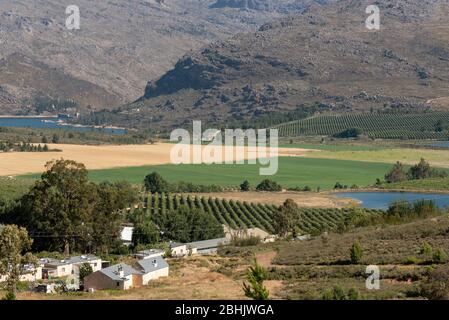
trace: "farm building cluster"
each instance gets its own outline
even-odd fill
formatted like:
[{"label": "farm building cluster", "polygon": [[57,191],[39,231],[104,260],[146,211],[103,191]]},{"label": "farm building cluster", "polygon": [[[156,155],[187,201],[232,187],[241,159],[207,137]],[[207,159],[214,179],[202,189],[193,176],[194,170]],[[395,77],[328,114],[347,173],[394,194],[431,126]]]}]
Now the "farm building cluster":
[{"label": "farm building cluster", "polygon": [[[20,280],[24,282],[37,283],[35,288],[37,292],[51,293],[56,292],[54,280],[64,284],[64,290],[73,291],[82,290],[92,292],[99,290],[126,290],[147,285],[153,280],[169,276],[169,265],[164,258],[167,252],[159,249],[146,249],[132,255],[134,263],[121,263],[110,266],[109,261],[105,261],[94,255],[85,255],[75,256],[60,260],[51,258],[45,258],[39,259],[37,265],[26,265],[22,267],[23,272]],[[212,239],[188,243],[169,243],[169,255],[174,258],[181,258],[193,255],[206,255],[215,254],[220,246],[230,244],[229,236],[224,238]],[[88,263],[92,272],[80,282],[80,269]],[[0,274],[0,282],[4,282],[8,279]]]}]

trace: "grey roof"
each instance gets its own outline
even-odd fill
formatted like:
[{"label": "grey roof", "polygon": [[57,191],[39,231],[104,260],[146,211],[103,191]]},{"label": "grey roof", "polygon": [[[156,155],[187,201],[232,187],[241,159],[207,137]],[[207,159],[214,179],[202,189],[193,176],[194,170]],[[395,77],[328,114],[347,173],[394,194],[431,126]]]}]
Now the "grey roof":
[{"label": "grey roof", "polygon": [[121,266],[124,273],[125,278],[126,277],[133,274],[142,274],[141,272],[124,263],[119,263],[121,264],[114,265],[110,267],[97,271],[104,274],[108,277],[115,281],[123,281],[124,279],[119,277],[119,266],[120,268]]},{"label": "grey roof", "polygon": [[164,253],[164,251],[159,249],[148,249],[146,250],[142,250],[137,252],[138,255],[142,255],[146,256],[155,254],[159,254]]},{"label": "grey roof", "polygon": [[223,244],[224,245],[229,243],[229,240],[226,238],[216,238],[218,239],[213,239],[201,241],[186,243],[187,247],[197,248],[197,250],[203,250],[217,247],[221,244]]},{"label": "grey roof", "polygon": [[177,247],[183,246],[187,244],[185,244],[176,242],[170,242],[169,246],[171,249]]},{"label": "grey roof", "polygon": [[141,260],[137,262],[138,266],[140,266],[145,274],[169,267],[165,260],[161,257],[154,257],[154,258],[143,260]]},{"label": "grey roof", "polygon": [[102,259],[98,257],[93,255],[84,255],[80,256],[76,256],[68,258],[63,260],[59,260],[51,258],[44,259],[40,259],[40,262],[42,262],[46,265],[55,267],[65,265],[75,264],[79,264],[96,260],[100,260]]}]

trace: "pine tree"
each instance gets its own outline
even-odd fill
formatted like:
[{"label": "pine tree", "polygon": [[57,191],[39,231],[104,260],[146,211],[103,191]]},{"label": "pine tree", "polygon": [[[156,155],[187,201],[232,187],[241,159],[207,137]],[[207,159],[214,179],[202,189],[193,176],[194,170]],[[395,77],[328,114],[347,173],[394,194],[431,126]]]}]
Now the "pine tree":
[{"label": "pine tree", "polygon": [[350,251],[351,264],[358,264],[361,262],[363,254],[363,251],[361,246],[359,242],[357,241],[355,241]]},{"label": "pine tree", "polygon": [[263,282],[266,278],[266,271],[263,267],[259,265],[255,258],[254,265],[250,267],[248,271],[247,276],[248,283],[243,283],[243,289],[246,297],[251,298],[255,300],[269,300],[269,293],[267,289],[263,284]]}]

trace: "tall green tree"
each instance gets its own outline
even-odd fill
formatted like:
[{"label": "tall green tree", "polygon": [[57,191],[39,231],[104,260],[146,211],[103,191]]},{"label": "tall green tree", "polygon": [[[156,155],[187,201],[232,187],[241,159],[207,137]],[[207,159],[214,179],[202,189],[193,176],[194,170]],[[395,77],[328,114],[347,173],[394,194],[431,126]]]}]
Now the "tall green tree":
[{"label": "tall green tree", "polygon": [[32,237],[36,236],[34,246],[36,250],[61,251],[68,255],[71,250],[81,252],[94,250],[105,254],[119,241],[122,221],[125,214],[121,212],[137,199],[135,190],[128,184],[122,183],[103,183],[98,185],[88,181],[87,171],[84,165],[70,160],[61,159],[47,164],[47,170],[26,195],[22,197],[20,206],[16,211],[17,218],[16,222],[21,225],[26,226]]},{"label": "tall green tree", "polygon": [[94,186],[89,183],[86,169],[84,165],[74,161],[61,159],[47,163],[46,170],[35,184],[29,193],[23,197],[22,202],[23,220],[31,234],[46,235],[35,242],[38,249],[62,251],[69,255],[70,249],[79,250],[82,245],[88,242],[89,235],[93,232],[90,220],[94,206],[96,192]]},{"label": "tall green tree", "polygon": [[255,300],[269,300],[269,292],[263,284],[264,280],[266,280],[267,276],[266,271],[263,267],[258,264],[255,258],[253,266],[250,267],[247,273],[247,282],[243,282],[243,290],[246,297],[251,298]]},{"label": "tall green tree", "polygon": [[164,180],[162,176],[156,172],[153,172],[145,177],[144,181],[144,185],[147,191],[151,192],[152,193],[161,193],[168,192],[170,186],[168,182]]},{"label": "tall green tree", "polygon": [[160,241],[160,233],[156,226],[150,219],[143,221],[136,224],[134,229],[133,236],[133,244],[136,248],[139,245],[146,245],[156,243]]},{"label": "tall green tree", "polygon": [[29,267],[35,268],[37,265],[37,259],[28,251],[31,249],[32,241],[29,236],[27,231],[25,228],[21,228],[15,225],[9,225],[5,226],[2,226],[0,230],[0,275],[6,276],[6,281],[7,299],[15,299],[16,297],[17,285],[20,280],[21,275],[27,272],[26,268]]},{"label": "tall green tree", "polygon": [[204,240],[221,237],[224,235],[223,228],[221,224],[211,215],[198,208],[190,208],[189,206],[181,205],[178,209],[169,211],[165,219],[160,219],[160,228],[163,232],[165,240],[170,240],[184,242],[188,242]]},{"label": "tall green tree", "polygon": [[91,239],[93,247],[95,251],[107,254],[110,249],[119,245],[122,226],[124,221],[125,215],[122,211],[137,200],[136,192],[130,184],[125,182],[110,183],[105,182],[95,186],[96,192],[93,214],[92,215],[92,225],[93,233]]},{"label": "tall green tree", "polygon": [[299,208],[295,201],[291,199],[287,199],[279,209],[274,213],[273,218],[273,226],[275,230],[276,234],[282,237],[286,236],[290,231],[293,235],[295,232],[295,228],[297,224],[299,217]]},{"label": "tall green tree", "polygon": [[85,278],[86,277],[93,273],[93,269],[91,265],[88,263],[84,263],[80,266],[79,271],[79,278],[82,284]]}]

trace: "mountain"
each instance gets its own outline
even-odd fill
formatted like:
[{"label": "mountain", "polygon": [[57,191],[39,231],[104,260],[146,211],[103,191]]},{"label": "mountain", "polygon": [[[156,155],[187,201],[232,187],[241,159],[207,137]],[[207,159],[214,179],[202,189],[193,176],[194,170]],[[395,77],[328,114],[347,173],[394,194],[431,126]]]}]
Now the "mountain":
[{"label": "mountain", "polygon": [[263,23],[285,16],[290,10],[288,6],[293,0],[281,0],[277,10],[270,11],[246,10],[226,7],[213,7],[215,0],[122,0],[102,1],[76,0],[81,15],[80,30],[69,31],[65,26],[67,6],[74,3],[69,0],[35,0],[31,1],[1,0],[0,8],[0,113],[17,113],[24,114],[36,112],[33,102],[38,98],[75,101],[80,109],[110,108],[134,101],[140,96],[148,80],[155,79],[171,69],[178,59],[191,50],[196,50],[214,41],[227,38],[239,32],[254,30]]},{"label": "mountain", "polygon": [[[342,0],[326,6],[316,3],[295,15],[262,25],[257,31],[240,34],[226,40],[215,42],[180,59],[173,68],[157,79],[149,81],[142,97],[135,103],[121,107],[111,112],[99,112],[83,120],[87,122],[110,122],[127,126],[167,128],[185,125],[195,119],[221,124],[228,124],[234,121],[251,121],[260,117],[300,110],[310,106],[318,106],[323,110],[335,112],[365,112],[371,110],[424,110],[430,108],[449,109],[449,100],[447,90],[449,83],[449,21],[446,17],[449,12],[446,0],[400,0],[396,1],[380,0],[375,1],[381,11],[381,27],[379,31],[369,30],[365,27],[366,9],[373,1],[357,0]],[[223,4],[237,3],[240,1],[217,1]]]}]

